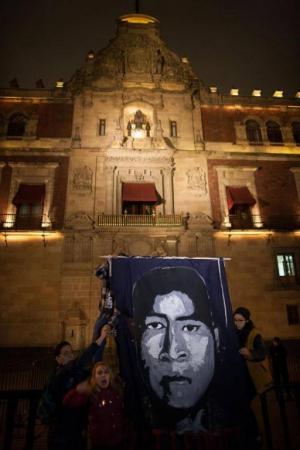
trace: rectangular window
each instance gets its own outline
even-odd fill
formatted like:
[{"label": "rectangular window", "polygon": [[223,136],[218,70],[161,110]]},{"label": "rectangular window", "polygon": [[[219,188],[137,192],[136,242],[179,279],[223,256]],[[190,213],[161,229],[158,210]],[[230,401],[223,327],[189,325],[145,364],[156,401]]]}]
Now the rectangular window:
[{"label": "rectangular window", "polygon": [[299,305],[286,305],[287,315],[288,324],[291,325],[295,325],[300,323],[299,316]]},{"label": "rectangular window", "polygon": [[177,122],[175,121],[170,121],[170,136],[173,137],[177,137]]},{"label": "rectangular window", "polygon": [[276,256],[277,262],[277,266],[279,277],[283,277],[287,278],[288,277],[295,278],[296,273],[295,266],[295,259],[293,254],[277,254]]},{"label": "rectangular window", "polygon": [[105,136],[106,132],[106,119],[100,119],[99,122],[99,135],[101,136]]},{"label": "rectangular window", "polygon": [[[46,194],[45,184],[34,184],[30,185],[28,184],[20,183],[19,188],[16,194],[13,199],[12,203],[15,205],[16,209],[15,228],[20,229],[38,229],[42,227],[44,223],[43,220],[43,211],[45,194]],[[47,225],[49,226],[49,221],[47,221]]]}]

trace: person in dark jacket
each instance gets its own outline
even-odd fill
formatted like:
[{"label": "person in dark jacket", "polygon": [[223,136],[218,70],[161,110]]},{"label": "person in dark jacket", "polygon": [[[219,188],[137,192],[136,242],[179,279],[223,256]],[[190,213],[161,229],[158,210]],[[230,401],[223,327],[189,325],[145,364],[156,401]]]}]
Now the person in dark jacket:
[{"label": "person in dark jacket", "polygon": [[120,450],[124,442],[125,434],[125,427],[123,403],[119,392],[112,386],[111,377],[111,372],[108,366],[102,362],[97,362],[93,368],[90,380],[79,384],[65,395],[63,403],[70,410],[74,410],[86,406],[88,407],[88,424],[89,422],[88,432],[92,450]]},{"label": "person in dark jacket", "polygon": [[[272,379],[266,361],[266,352],[264,343],[261,335],[254,325],[251,319],[251,313],[246,307],[239,307],[233,312],[233,317],[239,343],[239,352],[245,363],[245,372],[249,406],[258,393],[259,395],[272,384]],[[251,450],[257,449],[261,447],[261,437],[256,418],[254,413],[250,407],[246,416],[246,431],[249,435],[248,445]]]},{"label": "person in dark jacket", "polygon": [[101,330],[100,335],[90,346],[86,348],[80,356],[76,358],[70,342],[64,341],[60,342],[55,348],[54,354],[57,365],[53,373],[50,377],[43,392],[41,400],[38,407],[38,415],[41,421],[48,424],[48,450],[82,450],[84,447],[84,435],[86,411],[82,408],[72,412],[63,405],[63,399],[66,393],[75,386],[89,376],[91,367],[95,361],[101,361],[108,331],[107,327],[103,326]]},{"label": "person in dark jacket", "polygon": [[279,337],[274,337],[270,346],[269,351],[272,367],[272,372],[274,385],[283,385],[285,391],[287,396],[287,400],[291,398],[289,388],[289,378],[287,360],[287,352],[286,348]]}]

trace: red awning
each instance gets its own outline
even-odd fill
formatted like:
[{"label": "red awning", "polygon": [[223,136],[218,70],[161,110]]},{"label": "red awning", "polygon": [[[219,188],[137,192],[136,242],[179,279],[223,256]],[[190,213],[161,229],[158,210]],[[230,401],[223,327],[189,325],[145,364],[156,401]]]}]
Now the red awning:
[{"label": "red awning", "polygon": [[41,204],[44,202],[45,194],[45,185],[43,184],[30,185],[26,184],[20,184],[19,187],[18,191],[15,196],[13,200],[13,204],[15,205],[26,204]]},{"label": "red awning", "polygon": [[122,201],[139,202],[157,202],[158,199],[154,183],[122,183]]},{"label": "red awning", "polygon": [[226,186],[227,202],[229,210],[235,205],[244,205],[253,206],[256,202],[256,201],[246,186],[237,187],[235,186]]}]

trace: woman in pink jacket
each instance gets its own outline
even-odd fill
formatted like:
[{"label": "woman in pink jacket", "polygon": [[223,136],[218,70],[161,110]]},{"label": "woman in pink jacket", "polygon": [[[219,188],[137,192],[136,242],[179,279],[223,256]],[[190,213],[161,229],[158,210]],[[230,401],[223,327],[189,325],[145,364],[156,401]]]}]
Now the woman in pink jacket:
[{"label": "woman in pink jacket", "polygon": [[69,391],[64,398],[64,405],[70,407],[80,407],[88,404],[89,413],[88,414],[88,421],[89,425],[88,430],[92,450],[122,450],[125,434],[123,406],[122,400],[118,392],[111,386],[111,374],[110,370],[106,364],[102,362],[97,362],[93,368],[91,379],[80,384],[75,388]]}]

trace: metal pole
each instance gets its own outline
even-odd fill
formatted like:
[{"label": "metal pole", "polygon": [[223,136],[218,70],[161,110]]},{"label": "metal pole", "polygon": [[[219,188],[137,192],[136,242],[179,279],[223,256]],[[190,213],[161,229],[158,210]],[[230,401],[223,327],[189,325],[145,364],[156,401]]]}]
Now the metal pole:
[{"label": "metal pole", "polygon": [[273,446],[271,429],[270,424],[268,411],[266,395],[266,392],[264,392],[259,396],[260,398],[261,406],[265,431],[266,440],[267,448],[269,450],[273,450]]}]

